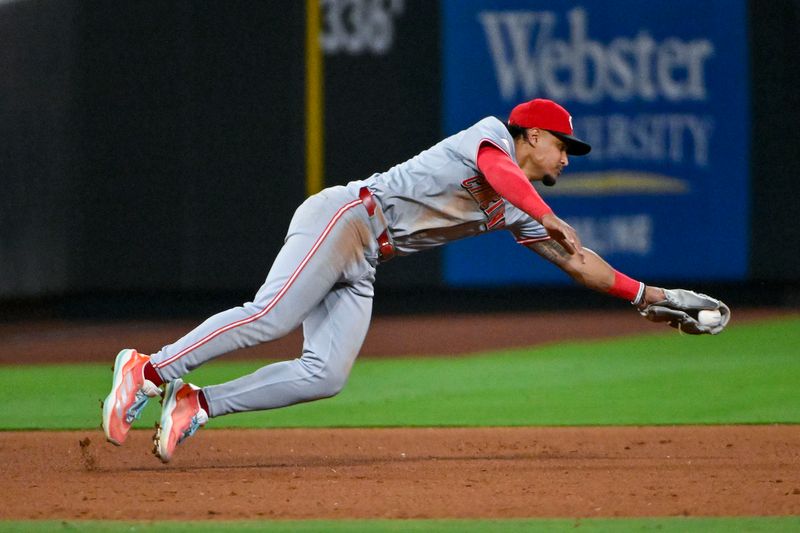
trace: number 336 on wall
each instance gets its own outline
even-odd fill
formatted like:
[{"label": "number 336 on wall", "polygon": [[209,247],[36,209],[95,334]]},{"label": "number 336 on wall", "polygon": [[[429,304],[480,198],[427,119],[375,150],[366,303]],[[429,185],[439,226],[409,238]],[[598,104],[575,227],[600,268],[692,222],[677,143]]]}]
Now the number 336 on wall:
[{"label": "number 336 on wall", "polygon": [[405,0],[319,0],[323,16],[323,25],[320,44],[327,55],[342,53],[349,55],[358,55],[366,53],[377,55],[384,55],[392,49],[395,35],[395,18],[401,15],[404,9]]}]

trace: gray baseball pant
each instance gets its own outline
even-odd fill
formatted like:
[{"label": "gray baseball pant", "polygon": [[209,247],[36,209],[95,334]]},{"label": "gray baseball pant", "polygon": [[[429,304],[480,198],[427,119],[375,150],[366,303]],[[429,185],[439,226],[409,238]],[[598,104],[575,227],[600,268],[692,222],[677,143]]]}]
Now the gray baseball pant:
[{"label": "gray baseball pant", "polygon": [[228,382],[203,388],[212,417],[235,412],[271,409],[333,396],[344,386],[366,335],[370,321],[378,248],[366,210],[357,196],[357,188],[336,186],[325,190],[307,199],[295,212],[283,246],[276,258],[265,282],[252,301],[212,316],[175,343],[165,346],[151,357],[151,363],[166,382],[182,376],[204,363],[230,351],[259,344],[282,337],[302,323],[304,338],[302,355],[295,359],[268,365],[250,374]]}]

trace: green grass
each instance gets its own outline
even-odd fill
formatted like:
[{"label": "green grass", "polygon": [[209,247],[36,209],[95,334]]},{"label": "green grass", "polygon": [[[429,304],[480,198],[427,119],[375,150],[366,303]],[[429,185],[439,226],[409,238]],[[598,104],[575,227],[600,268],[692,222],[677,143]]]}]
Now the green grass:
[{"label": "green grass", "polygon": [[[674,332],[598,342],[574,342],[544,347],[452,358],[367,359],[357,362],[345,391],[335,398],[273,411],[238,414],[213,420],[208,427],[283,427],[600,425],[756,423],[800,423],[800,406],[796,394],[800,376],[800,317],[734,326],[720,336],[681,336]],[[105,364],[14,366],[0,368],[0,429],[81,429],[98,427],[100,416],[99,400],[106,395],[111,380],[110,361]],[[260,363],[215,361],[194,372],[189,379],[200,385],[216,383],[253,371]],[[150,427],[157,418],[157,402],[151,402],[137,426]]]},{"label": "green grass", "polygon": [[726,532],[800,531],[800,517],[745,517],[741,518],[657,518],[635,519],[531,519],[489,520],[393,520],[289,521],[254,522],[250,521],[224,522],[157,522],[69,521],[0,522],[0,532],[66,532],[70,531],[107,532],[149,532],[164,531],[194,533],[223,531],[227,533],[240,532],[265,531],[272,533],[351,532],[439,532],[454,533],[515,532],[606,531],[623,532],[644,531],[707,532]]}]

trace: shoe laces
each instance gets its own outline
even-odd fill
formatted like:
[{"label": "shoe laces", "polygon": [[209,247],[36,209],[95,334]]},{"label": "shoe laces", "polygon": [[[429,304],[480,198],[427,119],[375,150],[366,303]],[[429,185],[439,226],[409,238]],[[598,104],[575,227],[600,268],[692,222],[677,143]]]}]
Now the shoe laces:
[{"label": "shoe laces", "polygon": [[205,424],[208,420],[208,416],[205,410],[201,408],[195,415],[191,418],[189,426],[186,430],[184,430],[178,442],[179,444],[189,437],[193,436],[199,428]]},{"label": "shoe laces", "polygon": [[126,423],[131,424],[136,420],[140,418],[145,406],[149,399],[149,396],[145,394],[142,390],[138,390],[135,395],[134,401],[128,410],[125,417]]},{"label": "shoe laces", "polygon": [[140,418],[145,406],[150,398],[159,394],[160,390],[155,384],[148,380],[145,380],[142,387],[135,393],[134,400],[131,406],[126,413],[125,420],[127,424],[131,424]]}]

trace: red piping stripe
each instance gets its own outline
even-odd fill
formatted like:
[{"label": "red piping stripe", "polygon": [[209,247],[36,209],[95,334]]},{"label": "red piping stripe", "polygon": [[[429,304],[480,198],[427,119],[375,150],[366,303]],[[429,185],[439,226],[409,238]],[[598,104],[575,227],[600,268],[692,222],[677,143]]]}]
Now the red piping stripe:
[{"label": "red piping stripe", "polygon": [[477,167],[477,161],[478,153],[483,144],[486,143],[490,144],[499,149],[503,152],[511,159],[510,149],[503,148],[500,144],[491,139],[487,138],[482,138],[478,144],[474,159],[476,165]]},{"label": "red piping stripe", "polygon": [[550,236],[544,236],[546,237],[533,238],[529,238],[521,240],[520,240],[515,241],[519,244],[527,244],[547,240],[551,238]]},{"label": "red piping stripe", "polygon": [[347,204],[340,208],[328,224],[325,229],[315,242],[311,249],[304,258],[281,289],[265,308],[258,313],[250,317],[238,321],[218,329],[178,353],[163,361],[152,364],[156,368],[160,368],[170,364],[192,351],[195,350],[221,334],[235,328],[258,320],[267,314],[278,302],[288,290],[293,283],[327,236],[330,232],[337,221],[346,211],[353,207],[362,203],[359,198]]}]

